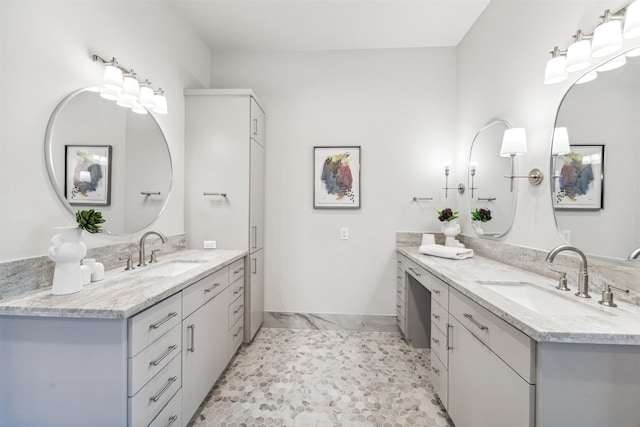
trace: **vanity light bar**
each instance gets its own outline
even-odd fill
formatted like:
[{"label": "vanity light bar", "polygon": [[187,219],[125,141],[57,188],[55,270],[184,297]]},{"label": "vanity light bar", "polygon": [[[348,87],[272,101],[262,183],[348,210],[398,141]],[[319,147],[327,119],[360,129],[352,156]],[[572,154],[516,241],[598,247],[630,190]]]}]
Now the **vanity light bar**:
[{"label": "vanity light bar", "polygon": [[[636,0],[613,14],[608,8],[599,18],[600,23],[591,34],[584,34],[582,30],[578,30],[572,37],[575,41],[565,50],[561,50],[557,45],[551,52],[552,58],[547,61],[545,72],[544,83],[549,85],[562,82],[568,78],[568,73],[583,70],[590,66],[593,58],[598,59],[612,54],[622,49],[623,39],[635,39],[640,38],[640,0]],[[625,65],[625,56],[616,61],[608,61],[596,70],[602,72],[614,69]],[[595,70],[587,75],[585,80],[579,79],[578,84],[593,80],[597,75]],[[627,56],[634,56],[632,52]]]},{"label": "vanity light bar", "polygon": [[106,99],[115,101],[119,105],[131,109],[134,113],[147,114],[147,109],[158,114],[168,114],[167,101],[163,89],[159,88],[156,92],[147,78],[140,82],[133,68],[127,68],[118,63],[117,59],[114,57],[109,61],[93,53],[92,60],[105,66],[103,81],[103,85],[99,88],[100,92],[100,96]]}]

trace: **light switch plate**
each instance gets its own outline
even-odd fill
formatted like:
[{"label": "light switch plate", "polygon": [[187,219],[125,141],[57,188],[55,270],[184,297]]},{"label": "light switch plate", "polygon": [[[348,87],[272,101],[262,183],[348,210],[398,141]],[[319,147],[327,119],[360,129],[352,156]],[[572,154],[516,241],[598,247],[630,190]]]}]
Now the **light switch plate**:
[{"label": "light switch plate", "polygon": [[347,227],[341,227],[340,232],[340,239],[343,240],[348,240],[349,238],[349,228]]},{"label": "light switch plate", "polygon": [[216,249],[217,245],[215,240],[205,240],[204,243],[204,249]]},{"label": "light switch plate", "polygon": [[570,243],[571,238],[571,234],[570,230],[566,229],[565,230],[561,230],[561,234],[562,238],[567,242],[565,243]]}]

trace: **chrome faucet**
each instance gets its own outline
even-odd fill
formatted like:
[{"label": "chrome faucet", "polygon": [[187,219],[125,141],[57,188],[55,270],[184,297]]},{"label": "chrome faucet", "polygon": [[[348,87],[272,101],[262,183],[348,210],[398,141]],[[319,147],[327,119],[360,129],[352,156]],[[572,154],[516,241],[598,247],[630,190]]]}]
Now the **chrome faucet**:
[{"label": "chrome faucet", "polygon": [[550,251],[547,256],[546,259],[547,262],[552,262],[558,253],[564,251],[572,251],[577,253],[581,258],[582,262],[581,269],[578,276],[578,291],[575,295],[582,298],[591,298],[588,292],[588,283],[587,260],[585,254],[579,249],[573,246],[569,245],[560,245]]},{"label": "chrome faucet", "polygon": [[639,255],[640,257],[640,247],[635,249],[628,255],[627,260],[630,260],[637,259]]},{"label": "chrome faucet", "polygon": [[162,233],[154,231],[148,231],[143,234],[140,240],[139,245],[139,261],[138,266],[146,266],[145,257],[145,243],[148,236],[152,235],[156,235],[160,238],[163,243],[166,243],[167,241],[166,237]]}]

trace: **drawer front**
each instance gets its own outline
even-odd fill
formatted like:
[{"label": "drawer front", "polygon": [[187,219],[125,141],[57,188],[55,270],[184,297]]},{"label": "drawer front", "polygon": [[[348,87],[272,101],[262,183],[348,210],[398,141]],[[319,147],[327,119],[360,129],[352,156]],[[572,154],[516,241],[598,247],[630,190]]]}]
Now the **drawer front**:
[{"label": "drawer front", "polygon": [[171,330],[133,357],[128,359],[128,369],[129,373],[128,390],[128,396],[133,396],[152,378],[159,372],[175,357],[181,352],[181,329],[179,325],[175,325]]},{"label": "drawer front", "polygon": [[163,408],[172,398],[181,386],[181,357],[175,357],[172,361],[134,396],[129,398],[129,425],[134,426],[144,426],[149,424],[160,412]]},{"label": "drawer front", "polygon": [[128,356],[133,357],[149,345],[181,322],[182,316],[182,297],[181,292],[161,302],[138,314],[128,320]]},{"label": "drawer front", "polygon": [[431,292],[432,286],[431,282],[428,277],[433,277],[427,270],[419,266],[415,263],[409,260],[405,260],[405,269],[406,273],[410,275],[414,278],[420,283],[427,289]]},{"label": "drawer front", "polygon": [[231,329],[236,322],[240,319],[244,317],[244,294],[240,293],[238,297],[228,306],[228,321],[229,329]]},{"label": "drawer front", "polygon": [[449,305],[449,285],[444,282],[431,274],[430,273],[427,280],[431,283],[432,302],[433,301],[437,302],[443,309],[448,309]]},{"label": "drawer front", "polygon": [[406,298],[406,288],[405,283],[404,272],[400,279],[397,280],[397,285],[396,292],[397,296],[400,301],[406,301],[405,296]]},{"label": "drawer front", "polygon": [[180,388],[169,402],[149,425],[149,427],[181,427],[186,424],[188,420],[183,421],[182,412],[182,388]]},{"label": "drawer front", "polygon": [[448,372],[438,357],[431,357],[431,381],[433,385],[434,389],[441,401],[444,407],[448,409]]},{"label": "drawer front", "polygon": [[450,300],[450,313],[475,336],[503,360],[523,378],[531,384],[535,384],[535,344],[532,339],[457,291],[452,289]]},{"label": "drawer front", "polygon": [[[437,328],[433,327],[431,329],[431,354],[436,356],[444,367],[448,369],[448,354],[446,346],[447,346],[447,339],[445,334]],[[434,358],[432,356],[432,361]]]},{"label": "drawer front", "polygon": [[186,318],[198,308],[224,290],[229,285],[228,268],[224,268],[198,281],[192,285],[186,288],[182,291],[183,297],[183,318]]},{"label": "drawer front", "polygon": [[244,258],[236,261],[228,267],[229,283],[232,284],[237,280],[244,278],[244,266],[245,262]]},{"label": "drawer front", "polygon": [[244,290],[245,286],[244,280],[240,281],[238,281],[232,284],[228,292],[228,301],[232,302],[236,300],[239,296],[244,294]]},{"label": "drawer front", "polygon": [[230,327],[228,338],[228,359],[230,360],[235,354],[238,349],[242,343],[244,334],[244,323],[242,317],[235,324]]},{"label": "drawer front", "polygon": [[446,325],[448,321],[448,312],[434,300],[432,292],[431,317],[431,324],[439,329],[442,333],[446,333]]}]

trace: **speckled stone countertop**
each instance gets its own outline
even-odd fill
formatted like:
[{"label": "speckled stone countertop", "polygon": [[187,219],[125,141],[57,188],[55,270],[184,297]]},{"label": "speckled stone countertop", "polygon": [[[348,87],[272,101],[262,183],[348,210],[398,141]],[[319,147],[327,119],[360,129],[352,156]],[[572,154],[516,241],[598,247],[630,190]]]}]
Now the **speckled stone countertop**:
[{"label": "speckled stone countertop", "polygon": [[[634,345],[640,345],[640,310],[637,306],[617,300],[618,307],[606,307],[599,304],[600,294],[592,294],[592,298],[584,299],[574,296],[576,283],[569,283],[572,292],[564,292],[554,289],[558,281],[475,255],[472,259],[454,260],[425,255],[418,252],[418,247],[413,245],[397,245],[398,251],[463,294],[538,342]],[[528,282],[558,293],[562,296],[585,306],[585,315],[561,313],[551,315],[537,313],[485,287],[477,281],[505,281]]]},{"label": "speckled stone countertop", "polygon": [[[215,250],[211,251],[195,250],[184,250],[163,256],[158,263],[152,266],[138,267],[132,271],[125,271],[121,269],[107,271],[104,280],[87,284],[81,292],[65,295],[52,295],[50,288],[30,292],[0,301],[0,315],[81,318],[104,318],[122,319],[130,317],[174,294],[212,273],[229,265],[246,255],[246,251],[234,250]],[[173,261],[185,261],[197,263],[195,267],[183,273],[172,276],[151,275],[152,269]]]}]

